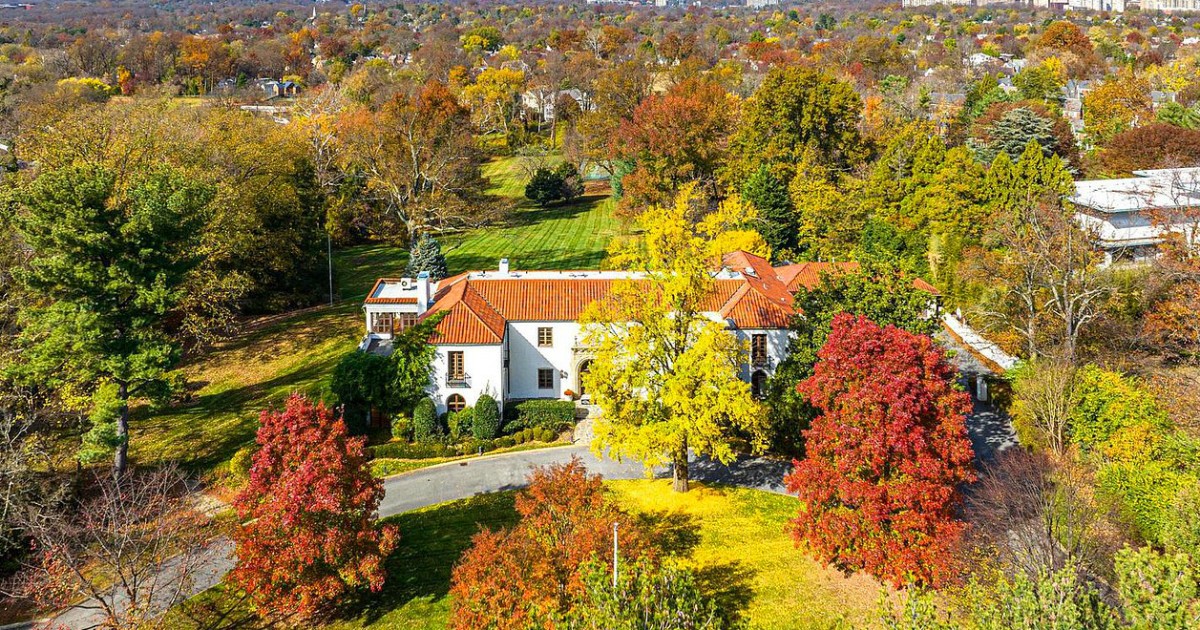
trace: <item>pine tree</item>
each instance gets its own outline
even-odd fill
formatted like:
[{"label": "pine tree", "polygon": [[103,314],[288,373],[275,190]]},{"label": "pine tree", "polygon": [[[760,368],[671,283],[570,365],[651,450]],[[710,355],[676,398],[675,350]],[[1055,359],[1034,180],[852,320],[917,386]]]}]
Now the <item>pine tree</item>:
[{"label": "pine tree", "polygon": [[421,272],[428,272],[431,281],[440,280],[448,275],[446,260],[441,250],[439,242],[427,233],[422,233],[414,242],[410,251],[409,261],[405,273],[407,277],[415,277]]},{"label": "pine tree", "polygon": [[745,182],[742,188],[742,198],[757,209],[760,219],[757,229],[769,245],[774,256],[778,258],[796,250],[799,229],[797,218],[788,193],[787,185],[776,177],[765,164],[760,166]]},{"label": "pine tree", "polygon": [[28,187],[17,228],[33,256],[20,278],[27,289],[47,299],[24,308],[18,316],[25,326],[19,339],[24,361],[15,367],[17,379],[92,394],[92,430],[86,435],[82,457],[89,460],[115,450],[114,468],[119,476],[127,463],[130,400],[139,397],[161,402],[171,394],[166,374],[174,367],[181,353],[180,343],[168,332],[167,323],[182,298],[184,280],[200,261],[195,252],[199,234],[208,214],[213,191],[168,168],[137,176],[123,189],[116,174],[101,167],[72,167],[44,172]]}]

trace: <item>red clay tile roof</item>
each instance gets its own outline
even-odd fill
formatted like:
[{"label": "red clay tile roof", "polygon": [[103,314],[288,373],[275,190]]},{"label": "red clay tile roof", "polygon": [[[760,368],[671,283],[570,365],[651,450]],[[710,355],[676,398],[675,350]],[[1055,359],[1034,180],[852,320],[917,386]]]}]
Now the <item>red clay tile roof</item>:
[{"label": "red clay tile roof", "polygon": [[436,327],[437,333],[435,343],[471,345],[480,344],[497,344],[502,342],[506,331],[506,320],[482,298],[476,293],[468,282],[456,282],[446,292],[438,291],[441,296],[422,317],[423,319],[435,313],[445,311],[446,314]]},{"label": "red clay tile roof", "polygon": [[[576,321],[588,305],[609,295],[616,283],[627,281],[608,278],[573,277],[567,272],[560,278],[469,277],[467,272],[439,281],[432,306],[423,318],[437,312],[447,313],[438,326],[437,342],[444,344],[495,344],[503,342],[507,321]],[[766,259],[744,252],[735,252],[722,258],[724,267],[742,274],[741,278],[722,278],[715,281],[712,295],[702,308],[716,313],[739,329],[775,329],[786,328],[795,312],[792,293],[800,287],[812,288],[818,285],[821,275],[832,270],[848,271],[859,267],[855,262],[831,263],[804,263],[772,267]],[[933,287],[919,279],[914,282],[917,287],[935,293]]]}]

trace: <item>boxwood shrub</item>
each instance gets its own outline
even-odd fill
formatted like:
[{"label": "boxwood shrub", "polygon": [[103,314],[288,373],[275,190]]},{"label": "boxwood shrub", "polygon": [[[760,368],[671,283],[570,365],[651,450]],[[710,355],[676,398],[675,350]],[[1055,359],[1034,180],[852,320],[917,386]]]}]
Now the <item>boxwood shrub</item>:
[{"label": "boxwood shrub", "polygon": [[505,428],[506,432],[510,433],[528,428],[544,428],[556,433],[573,426],[575,419],[575,403],[571,401],[540,399],[533,399],[510,405],[506,408],[506,415],[509,421]]},{"label": "boxwood shrub", "polygon": [[477,399],[472,429],[476,440],[488,440],[493,439],[498,435],[500,427],[499,407],[494,399],[490,395],[484,394]]},{"label": "boxwood shrub", "polygon": [[404,459],[422,459],[446,457],[452,457],[458,454],[454,447],[439,443],[415,443],[394,442],[370,447],[371,454],[375,458]]}]

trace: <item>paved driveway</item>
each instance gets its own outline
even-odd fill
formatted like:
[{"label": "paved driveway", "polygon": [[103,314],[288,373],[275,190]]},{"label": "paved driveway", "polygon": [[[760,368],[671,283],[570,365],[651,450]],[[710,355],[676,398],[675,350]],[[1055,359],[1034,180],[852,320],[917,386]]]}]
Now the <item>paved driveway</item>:
[{"label": "paved driveway", "polygon": [[[643,465],[633,461],[618,462],[606,457],[598,458],[584,445],[565,446],[491,456],[435,466],[385,479],[385,496],[378,509],[381,517],[396,515],[407,511],[480,494],[522,488],[531,468],[570,461],[571,457],[579,457],[591,472],[600,474],[607,479],[637,479],[646,477]],[[727,466],[705,459],[694,460],[690,466],[693,480],[726,484],[778,493],[784,493],[782,478],[790,468],[792,462],[780,459],[744,457]],[[1006,447],[1010,431],[1007,420],[984,405],[978,405],[968,422],[981,462],[985,464],[997,447]],[[227,538],[213,541],[194,580],[193,592],[197,593],[219,583],[233,565],[232,544]],[[64,611],[45,627],[81,629],[94,628],[100,620],[98,611],[78,606]],[[653,470],[655,477],[670,477],[669,469]]]}]

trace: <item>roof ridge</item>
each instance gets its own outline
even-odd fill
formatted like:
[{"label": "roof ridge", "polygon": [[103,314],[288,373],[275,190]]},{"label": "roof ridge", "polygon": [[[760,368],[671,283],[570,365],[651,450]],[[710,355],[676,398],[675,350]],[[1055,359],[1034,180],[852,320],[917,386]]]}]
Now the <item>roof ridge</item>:
[{"label": "roof ridge", "polygon": [[466,299],[468,294],[473,298],[482,301],[493,313],[497,317],[503,322],[501,326],[506,325],[508,318],[502,314],[477,291],[470,287],[468,283],[463,283],[464,288],[462,297],[459,301],[481,324],[498,337],[503,337],[502,332],[497,332],[493,326],[477,311],[475,306],[471,305]]}]

